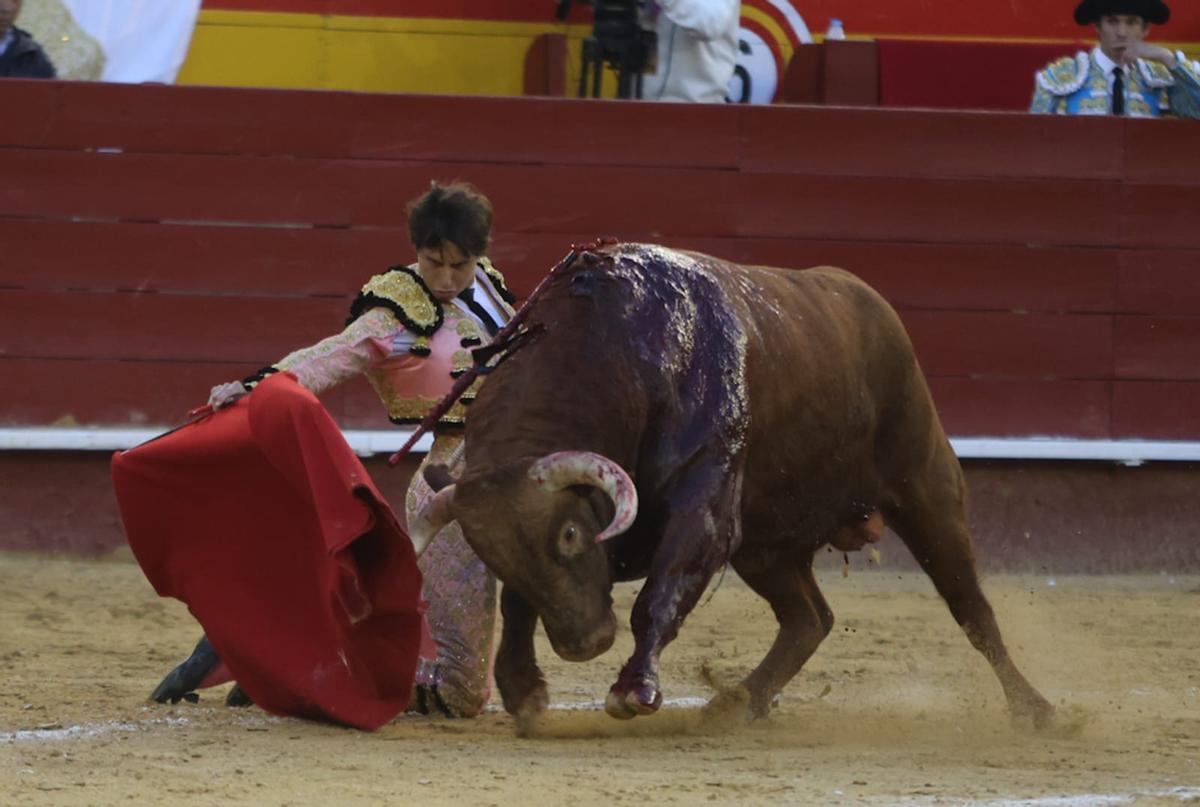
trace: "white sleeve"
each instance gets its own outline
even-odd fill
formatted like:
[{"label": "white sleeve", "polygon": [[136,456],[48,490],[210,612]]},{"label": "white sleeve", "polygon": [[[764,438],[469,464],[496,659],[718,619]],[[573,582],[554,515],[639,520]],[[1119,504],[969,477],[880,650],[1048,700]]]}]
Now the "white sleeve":
[{"label": "white sleeve", "polygon": [[713,39],[735,28],[740,14],[741,0],[659,0],[659,5],[668,18],[679,27],[690,30],[703,39]]}]

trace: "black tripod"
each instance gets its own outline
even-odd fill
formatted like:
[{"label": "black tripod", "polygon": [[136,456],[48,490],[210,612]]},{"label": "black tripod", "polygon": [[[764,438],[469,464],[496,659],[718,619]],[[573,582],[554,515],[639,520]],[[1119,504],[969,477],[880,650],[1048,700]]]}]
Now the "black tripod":
[{"label": "black tripod", "polygon": [[607,63],[617,71],[617,99],[641,99],[643,92],[643,71],[647,56],[641,41],[605,42],[590,36],[582,42],[581,69],[578,96],[600,98],[603,67]]},{"label": "black tripod", "polygon": [[[654,51],[656,45],[654,32],[645,30],[640,25],[640,0],[592,0],[595,21],[592,36],[583,41],[578,97],[600,97],[603,69],[607,65],[617,71],[617,97],[623,99],[642,98],[642,77]],[[565,20],[572,0],[560,0],[556,16]]]}]

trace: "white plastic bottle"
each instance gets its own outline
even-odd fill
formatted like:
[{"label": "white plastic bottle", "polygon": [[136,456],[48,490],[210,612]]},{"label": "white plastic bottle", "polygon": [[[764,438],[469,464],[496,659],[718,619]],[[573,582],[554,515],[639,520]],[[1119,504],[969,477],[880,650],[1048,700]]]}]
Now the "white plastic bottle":
[{"label": "white plastic bottle", "polygon": [[838,40],[845,40],[846,36],[841,19],[833,18],[831,20],[825,36],[825,41]]}]

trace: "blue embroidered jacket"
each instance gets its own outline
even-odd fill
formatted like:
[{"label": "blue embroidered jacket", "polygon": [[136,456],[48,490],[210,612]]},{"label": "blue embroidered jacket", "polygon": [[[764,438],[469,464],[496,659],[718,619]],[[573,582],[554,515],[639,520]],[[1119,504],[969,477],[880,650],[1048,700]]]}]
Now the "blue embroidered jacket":
[{"label": "blue embroidered jacket", "polygon": [[[1089,53],[1081,51],[1074,57],[1062,57],[1036,73],[1036,86],[1030,110],[1035,113],[1078,115],[1111,115],[1112,105],[1110,79],[1097,61],[1096,49]],[[1125,70],[1125,114],[1130,117],[1158,117],[1166,115],[1200,119],[1200,65],[1186,58],[1182,52],[1177,52],[1177,66],[1170,70],[1160,63],[1148,60],[1138,60],[1136,65]]]}]

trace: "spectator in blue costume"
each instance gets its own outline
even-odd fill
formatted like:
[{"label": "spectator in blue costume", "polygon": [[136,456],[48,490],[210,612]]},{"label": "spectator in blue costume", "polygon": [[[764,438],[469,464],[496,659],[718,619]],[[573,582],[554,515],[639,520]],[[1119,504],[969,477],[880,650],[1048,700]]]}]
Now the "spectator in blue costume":
[{"label": "spectator in blue costume", "polygon": [[1132,117],[1160,117],[1169,115],[1200,119],[1200,66],[1183,55],[1145,41],[1152,25],[1163,25],[1169,20],[1170,10],[1162,0],[1084,0],[1076,8],[1074,18],[1078,25],[1095,25],[1100,40],[1092,50],[1056,60],[1037,73],[1031,111],[1037,113],[1080,115],[1124,115]]}]

